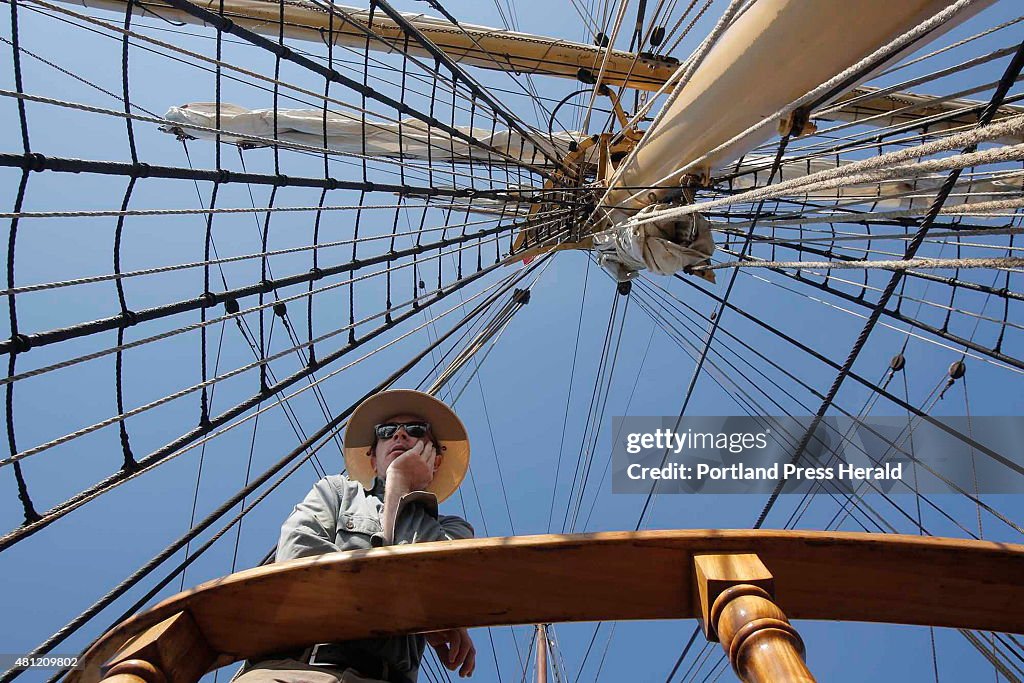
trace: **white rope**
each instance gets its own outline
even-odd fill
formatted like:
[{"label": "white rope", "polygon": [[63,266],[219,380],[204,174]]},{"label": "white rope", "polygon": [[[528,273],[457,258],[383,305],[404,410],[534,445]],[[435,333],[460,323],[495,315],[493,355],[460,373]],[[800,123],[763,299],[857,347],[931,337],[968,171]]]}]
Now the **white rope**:
[{"label": "white rope", "polygon": [[[177,129],[185,129],[214,136],[219,135],[228,138],[244,137],[244,143],[249,144],[255,143],[267,147],[272,147],[284,150],[337,157],[367,160],[382,164],[405,167],[420,170],[427,170],[429,166],[414,163],[401,159],[342,151],[280,139],[248,134],[242,136],[230,130],[204,126],[199,124],[137,114],[42,96],[0,89],[0,96],[41,103],[64,108],[154,124],[162,128]],[[446,175],[458,176],[485,183],[494,182],[491,176],[477,175],[453,168],[446,171]],[[503,152],[494,155],[501,158],[516,168],[525,168],[527,163]],[[391,133],[382,123],[366,122],[366,129]],[[428,146],[436,148],[440,153],[450,154],[450,148],[438,143],[426,142]]]},{"label": "white rope", "polygon": [[[229,425],[223,427],[151,464],[134,471],[127,476],[111,484],[106,490],[116,487],[144,474],[169,461],[178,457],[228,431],[312,388],[398,342],[410,336],[432,322],[437,320],[464,306],[464,302],[455,306],[391,341],[377,348],[305,386],[288,395],[279,397],[275,401],[266,403],[263,407]],[[61,511],[66,513],[80,507],[100,493],[73,501],[68,505],[61,507]],[[507,281],[507,277],[471,296],[467,301],[473,300]],[[326,443],[344,428],[347,421],[341,423],[336,429],[324,435],[322,442]],[[319,445],[312,450],[319,451]],[[514,277],[514,273],[508,277]]]},{"label": "white rope", "polygon": [[[838,255],[849,254],[866,259],[870,255],[879,255],[883,257],[901,258],[904,252],[891,249],[868,248],[864,243],[892,240],[908,241],[914,238],[910,233],[898,234],[878,235],[838,236],[788,239],[784,238],[775,238],[755,237],[757,246],[780,246],[788,249],[801,250],[801,244],[828,245],[830,250]],[[925,242],[934,245],[999,252],[1001,256],[1011,256],[1024,250],[1024,246],[1016,246],[966,242],[962,241],[963,234],[955,231],[942,233],[947,236],[955,236],[956,240],[926,239]],[[747,235],[745,231],[738,230],[718,229],[717,232],[741,238]],[[1024,232],[1018,229],[1010,233],[1003,231],[993,234],[1020,234]],[[828,234],[828,231],[814,231],[819,234]],[[930,237],[938,237],[938,234],[929,233]],[[851,245],[843,243],[857,242]]]},{"label": "white rope", "polygon": [[[879,146],[878,137],[898,133],[917,128],[928,131],[908,138],[889,141],[889,145],[899,144],[914,138],[933,138],[939,133],[953,134],[972,129],[976,124],[976,118],[969,115],[985,102],[978,101],[936,113],[886,125],[879,125],[868,131],[858,133],[834,140],[827,139],[838,132],[867,125],[875,126],[875,121],[906,115],[925,105],[925,103],[912,103],[896,109],[886,111],[818,130],[816,135],[824,140],[800,147],[800,151],[824,148],[823,152],[827,157],[835,153],[835,147],[823,148],[827,144],[848,140],[867,139],[868,143],[846,148],[846,152],[862,149],[874,149]],[[990,91],[998,85],[997,80],[933,98],[926,106],[933,106],[950,103],[964,102],[969,95]],[[1008,105],[997,111],[997,121],[1021,111],[1020,107]],[[974,120],[960,125],[953,125],[949,122],[964,113]],[[1015,82],[1020,82],[1023,77],[1018,77]]]},{"label": "white rope", "polygon": [[[839,230],[835,231],[811,228],[780,226],[784,230],[805,232],[823,236],[817,237],[757,237],[757,244],[775,244],[779,245],[800,244],[831,244],[837,242],[850,242],[900,240],[911,240],[914,236],[911,232],[897,233],[861,233]],[[970,229],[935,231],[929,231],[926,242],[941,244],[951,244],[955,246],[969,246],[992,249],[1024,250],[1024,246],[1018,246],[975,243],[966,243],[959,240],[952,242],[947,242],[937,239],[944,237],[955,237],[959,238],[983,236],[1024,234],[1024,228],[1012,227],[1001,227],[988,229]],[[712,227],[711,231],[739,237],[745,236],[746,232],[729,224],[725,224],[717,227]],[[862,247],[847,247],[857,251],[863,251]]]},{"label": "white rope", "polygon": [[1022,21],[1024,21],[1024,17],[1017,17],[994,27],[990,28],[964,39],[938,49],[934,51],[893,67],[878,75],[885,76],[926,60],[974,41],[985,36],[999,31]]},{"label": "white rope", "polygon": [[[413,303],[413,299],[387,310],[381,311],[355,323],[331,331],[314,339],[291,347],[279,352],[178,391],[137,407],[26,450],[0,460],[0,467],[8,465],[121,421],[164,404],[241,373],[268,364],[272,361],[337,335],[344,331],[374,319],[384,316],[398,308]],[[244,312],[246,313],[272,306],[276,303],[282,303],[291,299],[308,296],[309,292],[255,307]],[[478,246],[473,243],[431,258],[440,258],[444,255],[449,255],[457,251]],[[46,369],[55,369],[74,363],[69,361],[62,364],[57,364]],[[90,355],[92,357],[109,354],[113,348]],[[39,374],[40,370],[26,372],[21,377]],[[183,330],[179,330],[159,335],[155,338],[162,338]],[[14,377],[0,379],[5,384],[14,381]],[[221,318],[237,317],[243,315],[243,312]],[[189,326],[189,329],[195,329],[204,323]],[[218,321],[208,321],[204,324],[211,324]],[[434,302],[427,302],[427,307]],[[423,297],[417,297],[418,302]],[[495,240],[502,236],[498,235]]]},{"label": "white rope", "polygon": [[[449,224],[438,227],[402,232],[390,233],[354,239],[329,242],[208,260],[161,266],[138,270],[84,277],[62,281],[25,285],[9,289],[0,290],[0,296],[32,292],[137,277],[247,260],[261,259],[265,257],[329,249],[333,247],[392,239],[403,237],[457,229],[486,223],[497,222],[497,218]],[[564,212],[560,209],[536,214],[533,217],[541,217]],[[257,212],[262,213],[264,209],[247,209],[246,212]],[[546,221],[536,225],[540,227],[552,221]]]},{"label": "white rope", "polygon": [[[674,87],[665,104],[659,111],[648,130],[652,129],[662,117],[669,104],[678,97],[677,93],[688,80],[721,35],[731,22],[744,0],[733,0],[709,34],[693,53],[687,58],[656,92],[651,95],[647,103],[637,111],[634,115],[623,127],[623,132],[641,121],[653,106],[659,96],[663,95],[670,87]],[[613,142],[621,136],[621,132],[613,138]]]},{"label": "white rope", "polygon": [[[899,101],[906,101],[908,95],[914,94],[901,92],[919,85],[933,81],[951,74],[962,73],[969,69],[1012,54],[1017,51],[1017,45],[1013,44],[961,62],[937,71],[930,72],[922,76],[905,80],[883,88],[869,88],[856,97],[841,101],[828,108],[815,112],[814,118],[827,118],[831,115],[847,107],[854,106],[873,99],[893,95],[892,99]],[[911,102],[910,106],[921,106],[934,104],[935,100],[930,100],[919,102]],[[902,112],[907,107],[903,107],[890,113]]]},{"label": "white rope", "polygon": [[0,461],[0,467],[8,465],[98,430],[160,406],[214,384],[260,366],[268,365],[271,361],[279,359],[296,351],[337,335],[346,330],[387,314],[392,311],[381,311],[357,322],[331,331],[313,340],[296,345],[274,354],[239,367],[207,380],[182,389],[117,415],[105,419],[34,447],[22,451]]},{"label": "white rope", "polygon": [[861,184],[904,175],[918,175],[930,172],[1024,158],[1024,144],[932,160],[915,164],[899,165],[909,160],[981,143],[1007,135],[1024,132],[1024,114],[995,123],[907,149],[899,150],[861,161],[853,162],[840,168],[826,170],[717,200],[649,212],[624,222],[631,225],[657,221],[719,207],[773,198],[789,194],[799,194],[813,190],[834,188],[846,184]]},{"label": "white rope", "polygon": [[1024,266],[1024,258],[1016,257],[972,258],[947,259],[922,257],[904,260],[801,261],[733,261],[710,265],[694,267],[693,271],[715,270],[729,268],[771,268],[820,269],[863,269],[876,268],[888,270],[907,270],[912,268],[937,269],[983,268],[988,269],[1016,269]]},{"label": "white rope", "polygon": [[[879,127],[872,127],[868,130],[840,137],[835,136],[836,131],[859,126],[872,119],[863,119],[859,122],[843,123],[829,128],[819,129],[812,139],[817,140],[802,146],[787,147],[787,160],[802,161],[809,159],[833,158],[839,153],[849,154],[861,151],[875,152],[881,145],[872,137],[880,135],[895,135],[908,132],[907,124],[902,124]],[[908,135],[888,140],[884,145],[894,147],[920,143],[937,138],[935,132],[915,132]],[[942,113],[915,119],[913,127],[924,127],[951,115],[967,112],[966,107],[952,112]],[[973,129],[975,122],[968,125],[953,127],[942,131],[946,136]],[[759,146],[754,152],[768,152],[775,143]],[[864,140],[859,144],[853,144],[843,147],[844,142],[854,143],[859,140]],[[949,96],[960,97],[965,91]],[[943,102],[948,98],[944,96],[936,99]]]},{"label": "white rope", "polygon": [[[401,120],[386,115],[308,90],[293,84],[264,76],[226,62],[216,60],[205,56],[135,32],[130,31],[85,15],[48,3],[43,0],[30,0],[35,4],[53,11],[59,12],[102,27],[112,32],[127,35],[185,55],[191,58],[219,65],[254,78],[292,89],[303,94],[364,114],[376,117],[382,121],[401,125]],[[492,150],[488,152],[517,166],[521,166],[523,162],[499,150]],[[374,158],[375,161],[402,164],[401,161]],[[444,153],[448,149],[439,144],[429,143]],[[278,146],[299,148],[294,146],[277,142]],[[482,104],[478,107],[486,114],[488,110]],[[469,176],[487,182],[485,177]],[[343,156],[363,157],[357,154],[348,154]],[[460,175],[468,175],[463,172],[456,172]],[[192,125],[198,130],[203,128]],[[464,107],[460,107],[464,111],[469,111]],[[424,69],[430,74],[430,69]],[[370,127],[376,124],[368,123]],[[437,79],[444,83],[444,79]],[[412,61],[417,61],[409,56]]]},{"label": "white rope", "polygon": [[[401,204],[359,205],[306,206],[284,207],[236,207],[181,209],[92,210],[70,211],[42,211],[7,213],[0,212],[0,219],[71,218],[131,217],[249,213],[303,212],[322,211],[394,209],[419,210],[423,208],[446,209],[465,209],[467,205],[459,203],[435,204],[420,204],[405,203]],[[417,196],[410,199],[419,199]],[[380,239],[375,237],[367,239]]]},{"label": "white rope", "polygon": [[[120,351],[126,350],[212,325],[216,323],[239,318],[249,314],[272,308],[279,303],[285,304],[312,296],[389,272],[393,272],[459,252],[497,241],[505,236],[500,234],[483,242],[468,244],[446,252],[375,271],[309,291],[277,299],[231,314],[191,324],[156,335],[94,352],[8,377],[0,377],[0,386],[102,357]],[[293,347],[288,351],[294,351],[319,342],[349,328],[347,326],[328,333],[309,342]],[[356,322],[357,325],[383,315],[386,311]],[[395,306],[400,307],[413,301],[409,301]]]},{"label": "white rope", "polygon": [[629,0],[620,0],[619,5],[619,10],[616,17],[611,36],[608,39],[608,43],[605,49],[600,68],[595,82],[593,88],[589,102],[585,111],[583,122],[580,129],[585,134],[589,125],[590,120],[593,109],[598,93],[601,88],[603,78],[606,71],[608,62],[610,58],[629,4]]},{"label": "white rope", "polygon": [[[656,100],[671,83],[676,85],[648,128],[648,132],[655,130],[679,95],[720,37],[731,24],[735,15],[745,0],[733,0],[709,34],[689,59],[684,62],[639,112],[623,126],[622,131],[627,130],[644,116]],[[608,189],[598,206],[606,205],[606,197],[620,177],[624,169],[632,162],[643,143],[641,141],[619,165],[612,177],[608,182]]]},{"label": "white rope", "polygon": [[[778,110],[729,140],[650,185],[660,185],[670,182],[714,155],[746,137],[757,134],[767,128],[775,126],[777,121],[782,119],[800,107],[830,93],[851,79],[861,74],[864,70],[884,61],[895,53],[933,30],[979,0],[959,0],[911,30],[903,34],[808,93]],[[642,195],[647,189],[631,195],[623,201],[628,202]],[[656,127],[652,125],[648,130],[649,134]],[[668,110],[666,105],[662,111]],[[644,144],[642,140],[638,148]]]},{"label": "white rope", "polygon": [[[912,331],[913,325],[909,325],[907,330],[880,320],[877,324],[898,334],[924,342],[965,357],[970,358],[989,364],[1002,370],[1024,375],[1024,371],[986,356],[938,340],[930,336]],[[845,314],[863,320],[867,319],[867,315],[831,302],[819,297],[815,297],[749,271],[740,269],[740,272],[766,284],[775,286],[784,290]],[[863,287],[863,283],[849,282],[852,286]],[[819,274],[824,277],[824,273]]]},{"label": "white rope", "polygon": [[872,184],[892,180],[898,180],[930,174],[935,172],[1010,161],[1016,161],[1024,158],[1024,143],[1016,145],[1008,146],[989,150],[940,158],[918,163],[888,168],[882,167],[841,178],[828,179],[797,187],[796,194],[809,194],[823,190],[852,185]]},{"label": "white rope", "polygon": [[[898,210],[865,214],[844,214],[808,217],[793,216],[792,218],[785,218],[759,221],[758,225],[767,228],[788,225],[799,225],[822,224],[863,220],[881,220],[920,216],[927,212],[928,206],[918,209]],[[1019,197],[958,205],[940,208],[940,215],[986,216],[989,212],[1020,208],[1024,208],[1024,198]],[[729,222],[729,227],[738,228],[749,227],[754,221]],[[871,235],[865,235],[864,239],[876,239]],[[963,231],[975,235],[977,231]],[[984,234],[978,230],[977,234]]]}]

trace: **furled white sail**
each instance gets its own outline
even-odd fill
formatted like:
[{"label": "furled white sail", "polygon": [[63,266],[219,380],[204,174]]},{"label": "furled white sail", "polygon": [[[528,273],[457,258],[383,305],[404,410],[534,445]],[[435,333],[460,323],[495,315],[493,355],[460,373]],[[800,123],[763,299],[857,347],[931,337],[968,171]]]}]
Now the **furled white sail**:
[{"label": "furled white sail", "polygon": [[[561,157],[568,153],[570,144],[581,139],[580,133],[560,131],[551,135],[538,131],[531,142],[515,131],[464,126],[457,126],[458,130],[483,143],[476,146],[411,117],[397,122],[382,122],[352,114],[328,111],[326,115],[326,149],[335,153],[420,161],[464,163],[471,161],[502,165],[510,159],[538,166],[548,162],[535,143],[552,156]],[[319,109],[278,109],[275,123],[274,109],[247,109],[233,104],[221,103],[219,125],[222,141],[249,147],[290,146],[321,150],[325,148],[324,113]],[[216,103],[191,103],[169,109],[164,117],[173,124],[160,127],[162,131],[186,137],[214,140],[218,129]]]},{"label": "furled white sail", "polygon": [[[854,183],[826,189],[811,189],[805,196],[812,199],[841,201],[848,206],[863,203],[888,210],[925,208],[930,205],[945,175],[889,180],[884,182]],[[1011,195],[1018,196],[1024,181],[1024,172],[1008,171],[996,178],[974,179],[967,175],[963,176],[945,203],[948,206],[989,201]],[[738,163],[719,169],[715,174],[720,177],[736,176],[728,182],[734,190],[745,190],[767,185],[774,157],[761,155],[747,155]],[[775,175],[774,182],[790,181],[823,171],[840,168],[853,162],[832,157],[802,159],[796,162],[783,161]]]},{"label": "furled white sail", "polygon": [[[709,221],[699,214],[691,214],[658,222],[622,225],[593,235],[594,250],[599,254],[600,264],[620,282],[632,279],[642,270],[664,275],[670,275],[708,262],[715,249]],[[715,277],[707,270],[700,275],[713,282]],[[652,205],[638,215],[656,210],[660,205]]]}]

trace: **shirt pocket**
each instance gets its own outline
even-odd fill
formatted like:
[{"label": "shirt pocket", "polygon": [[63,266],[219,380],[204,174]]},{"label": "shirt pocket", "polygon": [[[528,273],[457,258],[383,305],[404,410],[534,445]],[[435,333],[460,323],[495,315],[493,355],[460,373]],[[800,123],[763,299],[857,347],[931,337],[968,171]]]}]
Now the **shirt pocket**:
[{"label": "shirt pocket", "polygon": [[369,516],[347,513],[342,513],[339,517],[338,521],[336,542],[341,550],[367,549],[373,547],[371,537],[382,532],[382,528],[378,519]]}]

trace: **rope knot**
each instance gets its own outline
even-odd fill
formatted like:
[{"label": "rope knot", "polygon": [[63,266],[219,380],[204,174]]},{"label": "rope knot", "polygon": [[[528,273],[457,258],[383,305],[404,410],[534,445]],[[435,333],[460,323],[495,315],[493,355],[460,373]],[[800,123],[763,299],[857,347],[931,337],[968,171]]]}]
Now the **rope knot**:
[{"label": "rope knot", "polygon": [[33,153],[28,155],[27,156],[27,163],[26,165],[28,170],[36,172],[40,172],[46,169],[47,161],[46,156],[40,153]]},{"label": "rope knot", "polygon": [[123,309],[121,315],[123,320],[120,326],[122,329],[136,325],[139,321],[138,314],[135,312],[127,309]]},{"label": "rope knot", "polygon": [[32,348],[32,344],[31,340],[27,335],[19,333],[12,337],[12,345],[15,353],[22,353],[26,352]]}]

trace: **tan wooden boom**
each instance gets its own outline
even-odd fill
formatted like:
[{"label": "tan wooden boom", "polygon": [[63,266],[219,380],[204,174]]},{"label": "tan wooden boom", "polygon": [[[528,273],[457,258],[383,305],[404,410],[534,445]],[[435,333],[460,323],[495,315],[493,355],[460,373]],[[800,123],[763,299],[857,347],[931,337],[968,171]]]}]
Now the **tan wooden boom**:
[{"label": "tan wooden boom", "polygon": [[[456,62],[487,69],[576,78],[580,68],[598,74],[606,50],[597,46],[462,23],[457,27],[447,20],[416,13],[402,13],[407,20]],[[335,45],[364,50],[367,45],[367,33],[356,25],[367,26],[387,42],[371,39],[368,47],[375,51],[407,51],[413,55],[432,58],[414,39],[406,43],[404,31],[381,11],[374,12],[372,23],[367,9],[334,5],[333,36]],[[677,68],[675,60],[613,50],[609,57],[603,81],[610,85],[624,85],[644,90],[657,90]],[[284,34],[286,38],[311,41],[322,44],[328,39],[329,15],[325,9],[305,0],[284,0]],[[277,39],[279,33],[280,0],[224,0],[224,15],[240,26]],[[166,19],[195,24],[203,23],[194,17],[159,0],[134,0],[135,15],[145,16],[150,12]],[[80,0],[70,3],[124,12],[126,4],[123,0]],[[219,12],[220,0],[197,0],[192,3],[211,12]]]},{"label": "tan wooden boom", "polygon": [[[742,624],[742,614],[764,614],[776,624],[791,618],[917,624],[1024,633],[1024,546],[991,542],[883,534],[757,530],[671,530],[478,539],[337,553],[256,568],[210,582],[173,597],[115,627],[90,649],[81,668],[71,673],[68,683],[95,683],[104,677],[103,664],[142,659],[159,668],[169,683],[192,683],[210,667],[310,644],[465,626],[636,619],[703,619],[708,635],[731,648],[754,627]],[[741,584],[753,586],[754,612],[729,609],[727,589]],[[788,652],[791,664],[797,644],[790,632],[774,649]],[[720,557],[756,554],[757,561],[729,562]]]}]

